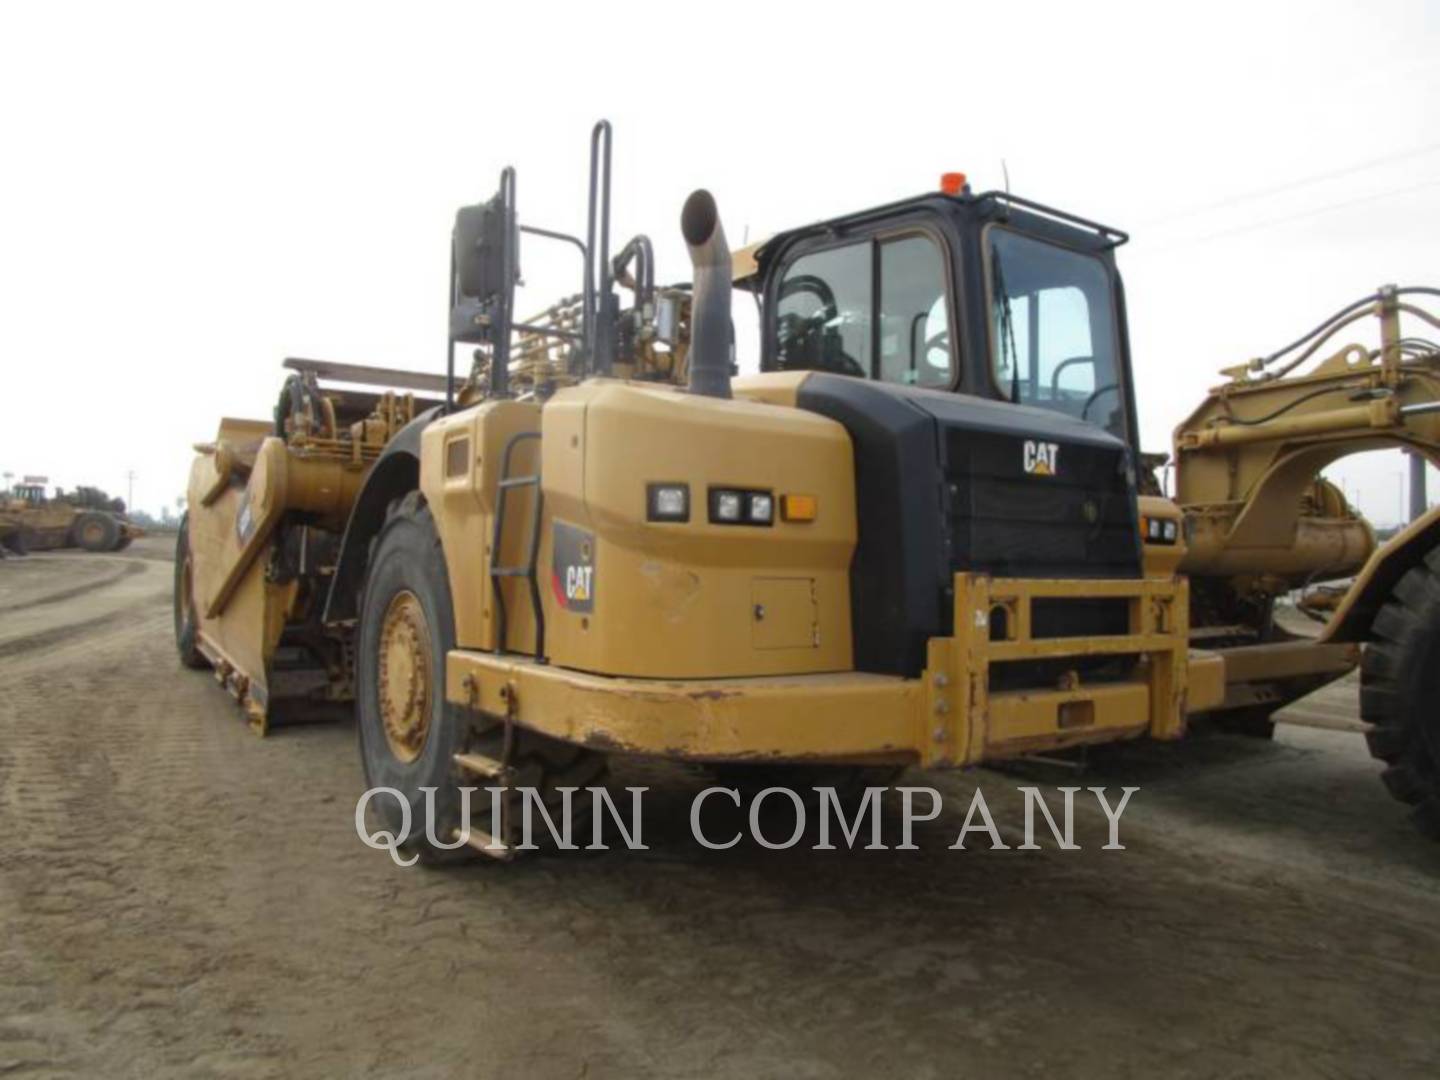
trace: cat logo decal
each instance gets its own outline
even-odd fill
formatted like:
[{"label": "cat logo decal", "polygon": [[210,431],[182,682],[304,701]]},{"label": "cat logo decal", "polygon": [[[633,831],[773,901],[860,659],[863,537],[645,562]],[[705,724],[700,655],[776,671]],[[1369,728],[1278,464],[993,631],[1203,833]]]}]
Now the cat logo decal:
[{"label": "cat logo decal", "polygon": [[592,533],[557,519],[553,524],[553,540],[552,589],[557,602],[565,611],[588,613],[593,611],[596,584],[594,538]]},{"label": "cat logo decal", "polygon": [[1024,442],[1022,458],[1024,473],[1034,476],[1055,476],[1058,471],[1058,457],[1059,445],[1055,443],[1027,440]]}]

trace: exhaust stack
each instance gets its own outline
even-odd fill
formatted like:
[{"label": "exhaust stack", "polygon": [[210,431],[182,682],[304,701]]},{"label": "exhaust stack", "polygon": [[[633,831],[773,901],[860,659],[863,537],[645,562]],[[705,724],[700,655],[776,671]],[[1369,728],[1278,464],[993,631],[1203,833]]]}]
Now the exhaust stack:
[{"label": "exhaust stack", "polygon": [[698,189],[688,197],[682,210],[681,225],[694,270],[692,292],[688,392],[727,399],[731,397],[730,375],[731,315],[731,258],[713,196],[706,189]]}]

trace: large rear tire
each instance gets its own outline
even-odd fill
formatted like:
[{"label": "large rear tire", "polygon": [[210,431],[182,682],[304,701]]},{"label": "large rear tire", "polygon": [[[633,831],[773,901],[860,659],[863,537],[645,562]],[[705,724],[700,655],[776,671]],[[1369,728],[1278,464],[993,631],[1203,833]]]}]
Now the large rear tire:
[{"label": "large rear tire", "polygon": [[98,552],[108,552],[114,550],[120,532],[118,523],[108,515],[93,511],[81,514],[72,526],[72,535],[76,544],[87,551]]},{"label": "large rear tire", "polygon": [[[399,792],[409,808],[410,832],[399,848],[429,863],[444,863],[477,854],[471,847],[446,850],[432,846],[426,834],[425,787],[434,787],[434,836],[441,844],[450,844],[461,825],[461,786],[479,788],[471,797],[471,826],[497,836],[498,824],[490,820],[489,782],[461,770],[454,762],[456,753],[471,752],[498,760],[504,753],[504,726],[473,715],[445,700],[445,656],[456,646],[453,607],[442,547],[429,509],[417,491],[393,503],[372,551],[361,600],[357,650],[356,702],[360,750],[367,788],[389,787]],[[510,763],[516,771],[515,785],[536,788],[553,817],[563,802],[561,787],[579,787],[572,797],[572,842],[584,847],[590,800],[585,788],[602,784],[607,763],[602,755],[517,728]],[[392,796],[378,796],[369,804],[385,828],[399,836],[405,814]],[[542,822],[535,821],[534,841],[543,844],[550,835]]]},{"label": "large rear tire", "polygon": [[180,661],[184,666],[195,669],[205,668],[208,664],[197,643],[198,625],[193,588],[193,562],[188,537],[188,514],[182,517],[178,531],[174,569],[174,583],[172,603],[175,642]]},{"label": "large rear tire", "polygon": [[1440,550],[1435,550],[1399,580],[1375,618],[1361,662],[1361,717],[1373,726],[1366,738],[1371,754],[1387,765],[1381,777],[1393,797],[1412,807],[1411,820],[1429,839],[1440,840],[1440,697]]}]

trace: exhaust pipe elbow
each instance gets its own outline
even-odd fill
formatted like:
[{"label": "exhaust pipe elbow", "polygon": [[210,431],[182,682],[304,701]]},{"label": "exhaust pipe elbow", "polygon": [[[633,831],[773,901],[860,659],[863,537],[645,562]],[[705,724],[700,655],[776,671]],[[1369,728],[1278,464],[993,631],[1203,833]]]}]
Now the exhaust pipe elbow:
[{"label": "exhaust pipe elbow", "polygon": [[693,269],[688,388],[689,392],[727,399],[731,397],[730,375],[731,361],[731,258],[714,198],[707,190],[698,189],[687,198],[681,213],[681,229],[688,247]]}]

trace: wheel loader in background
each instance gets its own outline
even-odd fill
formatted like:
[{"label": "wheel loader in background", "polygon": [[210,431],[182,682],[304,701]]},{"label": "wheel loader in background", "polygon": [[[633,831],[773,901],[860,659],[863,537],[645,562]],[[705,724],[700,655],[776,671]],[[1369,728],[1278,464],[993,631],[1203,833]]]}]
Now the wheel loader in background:
[{"label": "wheel loader in background", "polygon": [[[646,754],[838,784],[907,766],[958,766],[1122,739],[1181,737],[1188,715],[1224,700],[1223,661],[1190,647],[1182,514],[1169,500],[1137,494],[1138,437],[1114,229],[1004,193],[973,194],[959,175],[947,175],[941,191],[786,232],[732,257],[711,195],[692,193],[680,216],[692,263],[687,284],[660,284],[650,241],[638,235],[611,257],[609,125],[592,132],[587,230],[583,239],[518,222],[515,171],[504,169],[496,196],[458,212],[452,239],[449,351],[443,377],[295,359],[271,420],[223,420],[214,440],[197,447],[176,554],[175,631],[183,662],[213,668],[261,733],[295,701],[354,700],[367,785],[398,789],[419,815],[424,788],[436,789],[437,836],[504,859],[515,853],[513,792],[525,787],[556,800],[600,776],[608,753]],[[521,236],[578,249],[581,289],[525,322],[513,316]],[[738,288],[763,310],[761,373],[733,377],[730,303]],[[493,785],[511,794],[462,821],[460,787]],[[459,345],[474,350],[468,376],[453,370]],[[417,854],[443,855],[428,839],[410,837]],[[1040,341],[1049,370],[1025,367]]]},{"label": "wheel loader in background", "polygon": [[126,547],[144,531],[125,517],[123,501],[110,499],[98,489],[80,487],[70,497],[58,491],[54,498],[46,498],[44,483],[24,482],[16,484],[11,492],[0,496],[0,542],[19,555],[29,551],[74,547],[96,552],[116,551]]}]

